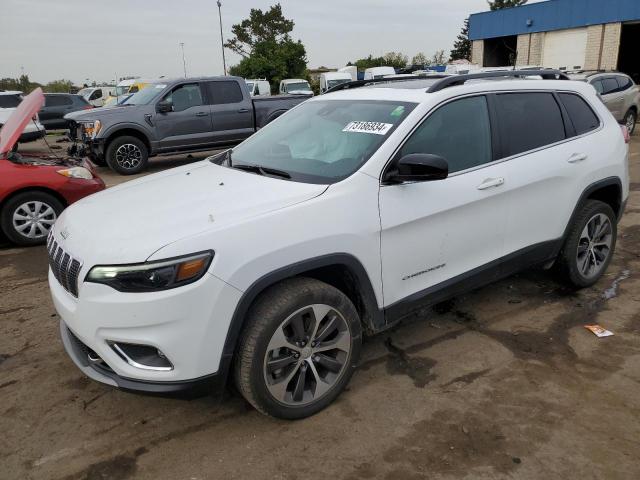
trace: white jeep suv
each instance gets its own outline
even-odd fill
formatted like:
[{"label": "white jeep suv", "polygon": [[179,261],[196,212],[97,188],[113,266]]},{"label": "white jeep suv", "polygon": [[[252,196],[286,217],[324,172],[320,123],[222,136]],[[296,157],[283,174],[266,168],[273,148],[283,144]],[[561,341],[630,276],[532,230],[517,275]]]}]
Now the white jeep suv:
[{"label": "white jeep suv", "polygon": [[589,84],[569,81],[557,71],[526,72],[546,79],[513,79],[519,72],[488,73],[435,79],[357,82],[341,86],[342,90],[305,101],[233,149],[204,161],[131,181],[76,202],[59,217],[49,238],[50,269],[49,281],[65,348],[77,366],[92,379],[124,389],[151,392],[175,392],[196,386],[220,392],[230,375],[245,398],[261,412],[287,419],[309,416],[331,403],[346,386],[357,364],[363,335],[382,331],[411,312],[534,265],[553,266],[569,284],[581,288],[595,283],[607,268],[615,249],[617,228],[628,194],[628,146],[622,129]]}]

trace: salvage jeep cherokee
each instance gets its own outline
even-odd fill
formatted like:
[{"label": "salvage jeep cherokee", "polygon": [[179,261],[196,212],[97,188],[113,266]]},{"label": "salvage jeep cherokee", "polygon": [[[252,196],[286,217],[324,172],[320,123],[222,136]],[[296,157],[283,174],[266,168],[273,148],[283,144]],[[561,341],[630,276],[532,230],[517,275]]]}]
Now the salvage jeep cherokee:
[{"label": "salvage jeep cherokee", "polygon": [[65,349],[78,367],[92,379],[128,390],[171,393],[198,385],[219,392],[231,375],[242,395],[261,412],[288,419],[309,416],[331,403],[346,386],[357,364],[363,335],[384,330],[412,311],[535,265],[552,266],[574,287],[592,286],[606,271],[616,246],[617,224],[628,196],[628,137],[588,84],[569,81],[558,71],[525,72],[542,79],[483,79],[524,75],[515,71],[430,79],[342,84],[339,91],[309,100],[279,118],[233,149],[204,161],[132,181],[75,203],[60,216],[49,238],[50,284]]}]

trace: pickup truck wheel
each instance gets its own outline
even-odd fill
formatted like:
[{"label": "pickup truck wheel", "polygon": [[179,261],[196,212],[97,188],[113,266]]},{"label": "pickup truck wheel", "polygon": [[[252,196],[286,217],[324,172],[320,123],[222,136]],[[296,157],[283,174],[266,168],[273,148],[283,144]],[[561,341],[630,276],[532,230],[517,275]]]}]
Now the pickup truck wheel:
[{"label": "pickup truck wheel", "polygon": [[637,119],[637,115],[635,111],[631,110],[629,110],[625,116],[624,120],[624,124],[626,127],[629,133],[629,135],[633,135],[634,132],[636,127]]},{"label": "pickup truck wheel", "polygon": [[106,150],[106,161],[109,167],[118,173],[124,175],[129,175],[139,173],[147,166],[148,158],[148,151],[146,145],[138,138],[131,136],[120,136],[111,141]]},{"label": "pickup truck wheel", "polygon": [[249,311],[246,327],[241,337],[235,361],[235,379],[239,390],[246,400],[262,413],[285,419],[298,419],[313,415],[327,406],[338,396],[350,380],[360,353],[361,341],[361,328],[359,316],[352,302],[339,290],[325,283],[310,278],[294,278],[282,282],[270,288],[261,295]]},{"label": "pickup truck wheel", "polygon": [[617,234],[617,223],[615,214],[609,205],[597,200],[588,200],[582,208],[571,225],[569,233],[558,259],[557,268],[563,280],[573,287],[584,288],[595,284],[605,272],[611,260],[615,250]]},{"label": "pickup truck wheel", "polygon": [[0,213],[0,223],[7,238],[14,243],[23,246],[31,246],[45,243],[49,231],[64,208],[60,201],[46,192],[34,191],[28,191],[19,194],[7,201]]}]

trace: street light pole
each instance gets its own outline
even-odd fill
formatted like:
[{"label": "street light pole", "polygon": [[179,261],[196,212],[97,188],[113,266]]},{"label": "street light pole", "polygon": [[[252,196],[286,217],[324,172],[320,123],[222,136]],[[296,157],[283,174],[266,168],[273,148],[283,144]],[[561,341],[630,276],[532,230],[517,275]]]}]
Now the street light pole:
[{"label": "street light pole", "polygon": [[224,47],[223,32],[222,26],[221,9],[221,4],[220,0],[217,0],[217,4],[219,11],[220,31],[221,43],[222,55],[223,63],[224,75],[226,76],[227,74],[226,63]]},{"label": "street light pole", "polygon": [[187,78],[186,64],[184,50],[184,43],[182,42],[180,42],[180,46],[182,51],[182,57],[183,63],[184,77]]}]

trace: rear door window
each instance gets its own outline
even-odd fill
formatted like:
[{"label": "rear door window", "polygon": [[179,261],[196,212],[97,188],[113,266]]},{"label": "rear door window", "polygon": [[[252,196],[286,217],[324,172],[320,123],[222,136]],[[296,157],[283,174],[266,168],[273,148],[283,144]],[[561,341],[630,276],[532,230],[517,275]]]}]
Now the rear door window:
[{"label": "rear door window", "polygon": [[509,93],[495,95],[498,115],[500,136],[502,145],[502,157],[507,157],[539,148],[561,141],[566,138],[565,129],[560,107],[551,93]]},{"label": "rear door window", "polygon": [[19,105],[21,100],[19,96],[17,95],[0,95],[0,108],[15,108]]},{"label": "rear door window", "polygon": [[624,91],[632,87],[633,83],[631,79],[627,77],[623,76],[617,76],[616,79],[618,83],[619,87],[618,91]]},{"label": "rear door window", "polygon": [[481,96],[457,100],[444,105],[437,110],[424,121],[409,138],[400,150],[400,157],[414,153],[422,153],[438,155],[444,158],[449,164],[449,172],[453,173],[489,163],[493,160],[492,155],[491,130],[486,98]]},{"label": "rear door window", "polygon": [[607,95],[619,91],[619,87],[618,83],[615,78],[606,78],[602,80],[603,86],[603,90],[602,94]]},{"label": "rear door window", "polygon": [[599,128],[600,122],[598,118],[586,101],[576,94],[560,93],[559,96],[571,120],[576,131],[576,135],[580,135]]},{"label": "rear door window", "polygon": [[69,97],[62,95],[53,95],[49,96],[46,96],[46,103],[45,101],[47,107],[54,107],[71,105],[72,101]]},{"label": "rear door window", "polygon": [[238,82],[232,81],[216,81],[212,82],[207,82],[207,86],[209,97],[209,103],[214,105],[219,104],[239,103],[243,101],[243,95]]}]

